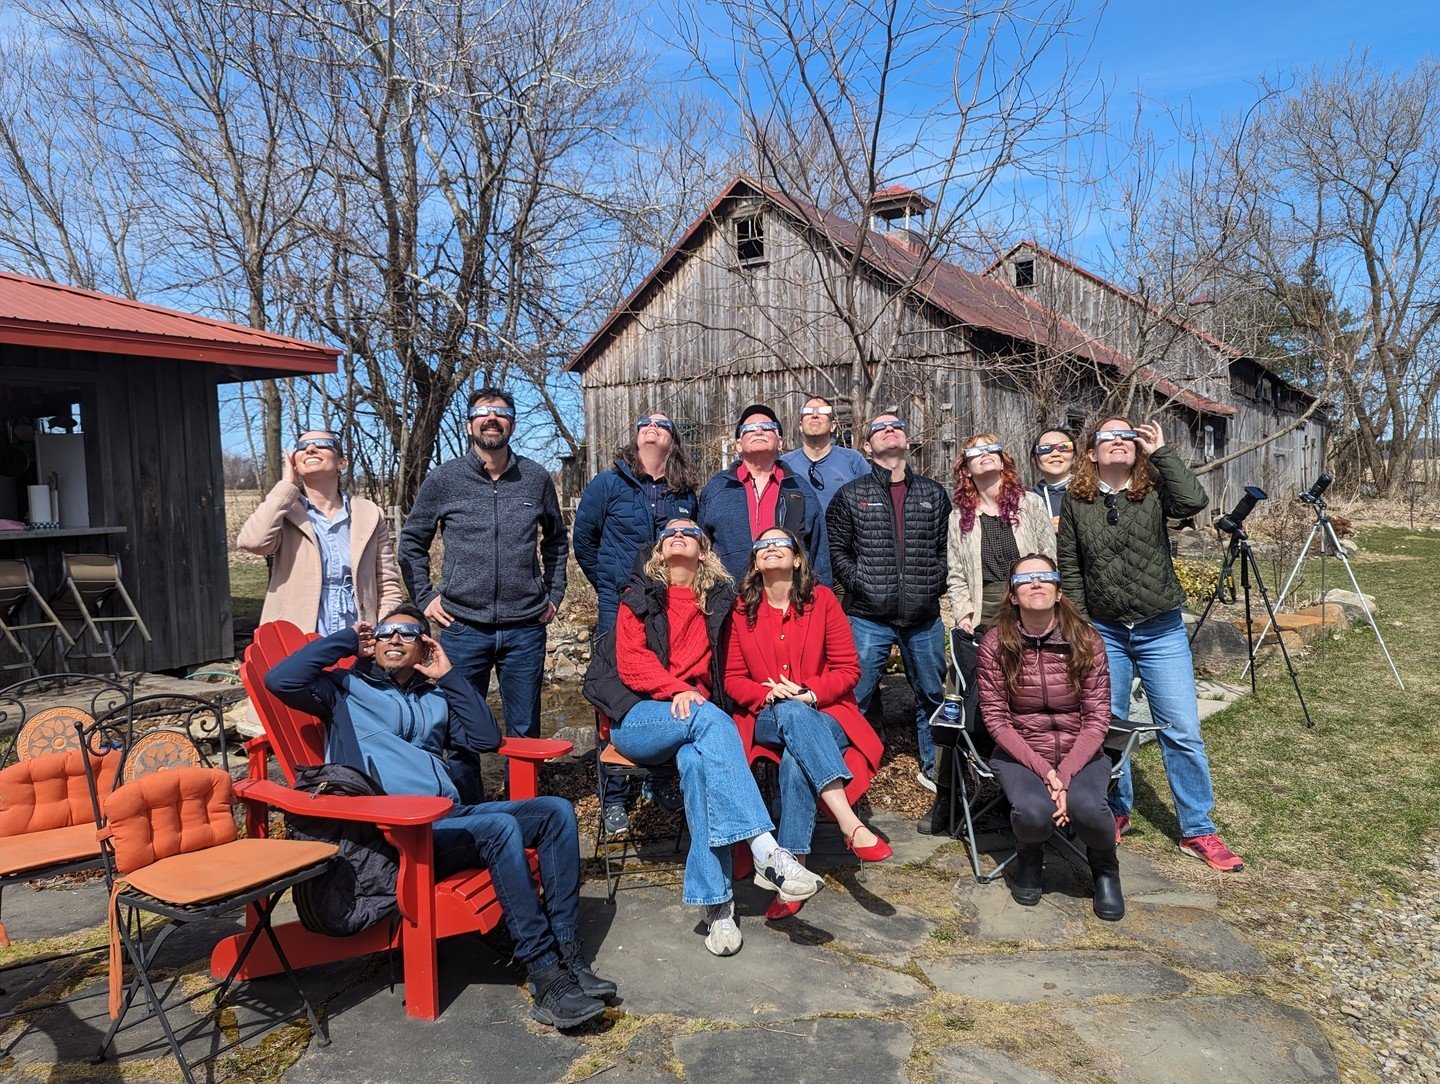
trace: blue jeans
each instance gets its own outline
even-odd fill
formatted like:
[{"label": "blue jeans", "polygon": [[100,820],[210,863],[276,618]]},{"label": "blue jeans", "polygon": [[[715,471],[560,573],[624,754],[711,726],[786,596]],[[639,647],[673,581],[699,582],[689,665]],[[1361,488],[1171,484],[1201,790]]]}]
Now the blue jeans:
[{"label": "blue jeans", "polygon": [[540,737],[540,694],[546,651],[547,627],[538,623],[514,625],[477,625],[457,620],[441,632],[440,641],[453,666],[465,675],[483,700],[488,694],[492,669],[498,672],[500,698],[506,733],[514,737]]},{"label": "blue jeans", "polygon": [[[1110,673],[1113,713],[1128,719],[1132,679],[1137,672],[1155,721],[1169,726],[1156,734],[1183,837],[1206,835],[1216,831],[1210,817],[1214,804],[1213,785],[1200,726],[1193,662],[1180,609],[1156,615],[1131,627],[1095,620],[1094,625],[1104,641]],[[1111,808],[1117,815],[1128,814],[1134,803],[1133,779],[1128,761],[1111,798]]]},{"label": "blue jeans", "polygon": [[[573,805],[565,799],[548,797],[457,807],[432,829],[437,880],[467,868],[487,868],[518,958],[532,975],[559,962],[557,942],[578,941],[579,856],[578,833]],[[537,893],[525,848],[537,850],[543,898]]]},{"label": "blue jeans", "polygon": [[691,841],[685,867],[683,898],[687,905],[706,906],[725,902],[732,897],[731,846],[769,831],[774,827],[748,764],[738,731],[731,717],[709,702],[692,706],[688,720],[671,716],[671,701],[647,700],[635,705],[618,724],[612,724],[611,743],[636,764],[659,765],[674,757],[679,771]]},{"label": "blue jeans", "polygon": [[943,700],[943,684],[946,667],[944,626],[938,617],[929,625],[901,626],[882,625],[853,615],[849,617],[862,673],[854,693],[862,712],[867,712],[892,645],[898,642],[908,681],[914,695],[918,752],[922,770],[929,775],[935,766],[935,747],[931,735],[929,720]]},{"label": "blue jeans", "polygon": [[849,744],[843,728],[830,716],[809,705],[791,700],[782,700],[762,710],[755,720],[755,741],[760,744],[783,747],[779,770],[780,813],[777,840],[779,846],[797,854],[809,854],[816,818],[818,794],[824,787],[837,780],[853,778],[843,759],[842,750]]}]

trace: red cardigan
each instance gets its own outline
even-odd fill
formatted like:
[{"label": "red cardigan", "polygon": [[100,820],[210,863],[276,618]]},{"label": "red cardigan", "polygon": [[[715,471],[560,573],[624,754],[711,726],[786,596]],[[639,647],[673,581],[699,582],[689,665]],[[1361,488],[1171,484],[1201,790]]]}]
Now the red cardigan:
[{"label": "red cardigan", "polygon": [[[853,778],[846,788],[846,797],[852,803],[865,793],[880,764],[884,743],[860,711],[852,693],[861,673],[850,624],[830,588],[816,586],[811,603],[802,614],[794,616],[788,624],[800,647],[792,651],[793,669],[789,679],[809,687],[817,696],[816,708],[838,722],[850,743],[843,756]],[[725,692],[737,705],[735,720],[752,764],[760,752],[754,740],[755,715],[762,709],[770,690],[761,682],[781,676],[774,643],[766,638],[763,621],[750,628],[742,605],[738,600],[731,621],[725,672]]]}]

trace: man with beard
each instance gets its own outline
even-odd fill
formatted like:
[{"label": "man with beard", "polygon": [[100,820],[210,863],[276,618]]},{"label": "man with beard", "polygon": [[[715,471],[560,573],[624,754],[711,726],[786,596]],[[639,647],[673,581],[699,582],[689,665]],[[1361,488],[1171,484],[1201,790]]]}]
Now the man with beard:
[{"label": "man with beard", "polygon": [[[425,633],[425,614],[408,603],[386,612],[376,627],[363,622],[313,642],[272,668],[265,686],[283,703],[324,720],[327,762],[345,765],[369,775],[384,794],[446,797],[456,804],[432,829],[436,879],[479,866],[489,870],[518,959],[528,968],[535,1020],[559,1028],[572,1028],[601,1014],[618,987],[592,972],[583,956],[578,927],[578,833],[572,804],[551,796],[487,803],[480,792],[470,804],[461,797],[444,754],[462,752],[471,757],[500,748],[501,739],[496,719],[470,683],[452,665],[443,646]],[[538,851],[544,896],[537,895],[526,847]],[[360,659],[351,669],[327,669],[351,654]]]},{"label": "man with beard", "polygon": [[[509,449],[515,425],[514,399],[500,388],[484,387],[470,395],[467,412],[471,451],[432,470],[423,482],[401,535],[399,560],[411,597],[442,630],[440,639],[452,663],[486,698],[492,669],[497,672],[506,731],[513,736],[539,737],[540,690],[546,651],[546,625],[552,620],[565,593],[568,540],[554,486],[545,467]],[[440,584],[431,583],[430,547],[438,528],[444,540],[444,557]]]}]

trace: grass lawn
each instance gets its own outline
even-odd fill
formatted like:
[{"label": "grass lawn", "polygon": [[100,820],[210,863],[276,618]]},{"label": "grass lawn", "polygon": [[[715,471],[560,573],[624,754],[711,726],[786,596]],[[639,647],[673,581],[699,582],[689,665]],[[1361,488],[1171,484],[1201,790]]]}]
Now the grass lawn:
[{"label": "grass lawn", "polygon": [[232,561],[229,568],[233,615],[236,622],[259,623],[269,577],[268,565],[263,561],[242,563]]},{"label": "grass lawn", "polygon": [[[1377,599],[1379,626],[1406,686],[1399,691],[1370,628],[1364,623],[1296,663],[1299,679],[1315,728],[1307,731],[1289,678],[1279,657],[1261,666],[1259,691],[1205,722],[1205,735],[1217,797],[1215,819],[1220,832],[1248,864],[1243,883],[1263,896],[1283,885],[1288,892],[1336,889],[1348,895],[1375,886],[1397,891],[1412,883],[1417,859],[1440,825],[1440,614],[1434,602],[1440,575],[1440,532],[1376,527],[1360,534],[1361,558],[1353,564],[1362,588]],[[1172,844],[1177,829],[1157,747],[1151,745],[1136,757],[1137,812],[1145,830],[1129,839],[1137,849],[1182,862]],[[1329,583],[1339,585],[1345,571],[1333,563]]]}]

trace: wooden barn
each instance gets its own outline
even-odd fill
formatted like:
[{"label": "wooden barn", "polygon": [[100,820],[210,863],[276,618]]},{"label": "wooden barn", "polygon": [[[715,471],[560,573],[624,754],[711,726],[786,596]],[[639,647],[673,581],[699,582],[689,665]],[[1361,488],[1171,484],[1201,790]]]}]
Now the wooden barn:
[{"label": "wooden barn", "polygon": [[[149,645],[131,635],[120,658],[124,667],[146,671],[172,670],[234,655],[217,386],[222,383],[335,371],[338,351],[302,341],[49,282],[0,272],[0,521],[57,523],[52,527],[0,530],[0,558],[27,557],[42,595],[59,586],[63,553],[111,553],[121,557],[123,579],[154,638]],[[51,485],[57,493],[49,517],[34,508],[38,488]]]},{"label": "wooden barn", "polygon": [[[1050,305],[1070,276],[1089,284],[1101,281],[1032,247],[1018,247],[983,275],[926,255],[916,221],[932,207],[922,194],[898,187],[875,194],[868,228],[805,204],[746,178],[736,178],[566,365],[581,376],[587,424],[587,477],[603,469],[630,436],[634,418],[653,408],[670,413],[704,470],[718,469],[731,457],[734,414],[748,402],[767,401],[780,413],[792,438],[803,399],[817,393],[835,400],[846,442],[855,423],[856,337],[866,344],[861,364],[872,377],[871,405],[894,405],[909,422],[920,470],[947,479],[962,443],[976,431],[997,431],[1013,450],[1023,449],[1042,424],[1083,424],[1112,385],[1127,376],[1137,387],[1136,412],[1161,417],[1169,440],[1196,465],[1219,458],[1255,434],[1274,432],[1313,401],[1256,362],[1182,324],[1165,350],[1131,355],[1128,340],[1071,318],[1085,307]],[[1204,477],[1217,506],[1251,482],[1283,489],[1308,485],[1322,463],[1325,422],[1317,415],[1284,444],[1238,458]],[[1118,307],[1130,295],[1095,288]],[[1017,266],[1034,277],[1017,288]]]}]

